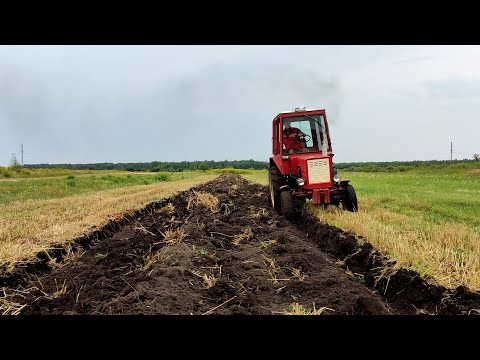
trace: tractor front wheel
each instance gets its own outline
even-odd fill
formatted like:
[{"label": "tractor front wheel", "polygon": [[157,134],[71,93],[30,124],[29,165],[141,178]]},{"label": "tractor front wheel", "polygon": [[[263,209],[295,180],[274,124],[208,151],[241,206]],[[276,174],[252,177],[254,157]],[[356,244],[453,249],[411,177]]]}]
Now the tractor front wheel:
[{"label": "tractor front wheel", "polygon": [[353,186],[349,184],[345,186],[345,190],[343,202],[343,206],[344,210],[350,211],[353,212],[357,212],[358,210],[358,205],[357,200],[356,193]]},{"label": "tractor front wheel", "polygon": [[275,164],[271,164],[269,170],[269,185],[270,201],[271,205],[275,210],[279,211],[281,210],[280,197],[280,187],[282,184],[282,175],[278,168],[277,168]]},{"label": "tractor front wheel", "polygon": [[295,205],[290,191],[282,191],[280,194],[280,200],[282,213],[286,219],[290,221],[295,219]]}]

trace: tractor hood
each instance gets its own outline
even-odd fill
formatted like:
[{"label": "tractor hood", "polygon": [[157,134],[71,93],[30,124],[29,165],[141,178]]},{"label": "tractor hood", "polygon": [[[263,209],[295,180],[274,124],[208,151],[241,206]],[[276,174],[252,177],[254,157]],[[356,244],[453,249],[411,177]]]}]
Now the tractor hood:
[{"label": "tractor hood", "polygon": [[305,182],[304,188],[307,189],[330,187],[333,185],[332,174],[332,160],[331,156],[323,156],[319,153],[313,154],[306,154],[294,154],[288,155],[288,160],[291,165],[291,171],[292,175],[298,176],[303,178]]}]

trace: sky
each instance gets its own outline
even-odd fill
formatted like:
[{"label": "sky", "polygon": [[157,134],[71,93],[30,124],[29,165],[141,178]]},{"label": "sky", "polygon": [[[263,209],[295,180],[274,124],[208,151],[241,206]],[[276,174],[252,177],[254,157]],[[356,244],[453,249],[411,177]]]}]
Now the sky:
[{"label": "sky", "polygon": [[294,46],[253,45],[102,46],[58,45],[4,46],[0,47],[0,165],[8,165],[13,153],[21,161],[20,144],[24,146],[24,164],[31,164],[221,160],[249,160],[267,161],[271,153],[271,122],[278,113],[300,107],[325,109],[330,129],[335,162],[450,160],[450,146],[453,142],[453,159],[472,159],[474,154],[480,152],[480,46],[330,45]]}]

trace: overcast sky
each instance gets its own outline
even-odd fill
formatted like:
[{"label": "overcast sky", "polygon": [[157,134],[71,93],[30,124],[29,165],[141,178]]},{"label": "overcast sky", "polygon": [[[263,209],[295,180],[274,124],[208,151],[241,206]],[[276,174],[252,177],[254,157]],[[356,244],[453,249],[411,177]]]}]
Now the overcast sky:
[{"label": "overcast sky", "polygon": [[280,112],[301,106],[326,109],[336,162],[439,160],[450,159],[450,142],[453,141],[454,159],[472,158],[474,153],[480,153],[480,46],[185,46],[0,46],[0,165],[8,165],[13,152],[20,159],[20,144],[24,144],[24,163],[64,163],[232,160],[252,159],[266,161],[271,153],[271,120]]}]

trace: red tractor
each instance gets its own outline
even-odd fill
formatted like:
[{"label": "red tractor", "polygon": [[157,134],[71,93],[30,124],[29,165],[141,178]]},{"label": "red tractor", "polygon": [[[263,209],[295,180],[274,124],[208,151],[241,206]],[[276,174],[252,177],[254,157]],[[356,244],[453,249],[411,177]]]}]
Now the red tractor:
[{"label": "red tractor", "polygon": [[273,144],[272,149],[273,155],[269,162],[269,181],[270,199],[272,207],[282,213],[287,220],[294,220],[299,207],[304,206],[306,199],[311,199],[314,205],[342,205],[343,209],[354,212],[358,210],[357,199],[353,186],[349,184],[349,180],[342,180],[332,161],[333,153],[325,110],[297,108],[293,111],[283,112],[277,115],[273,121]]}]

